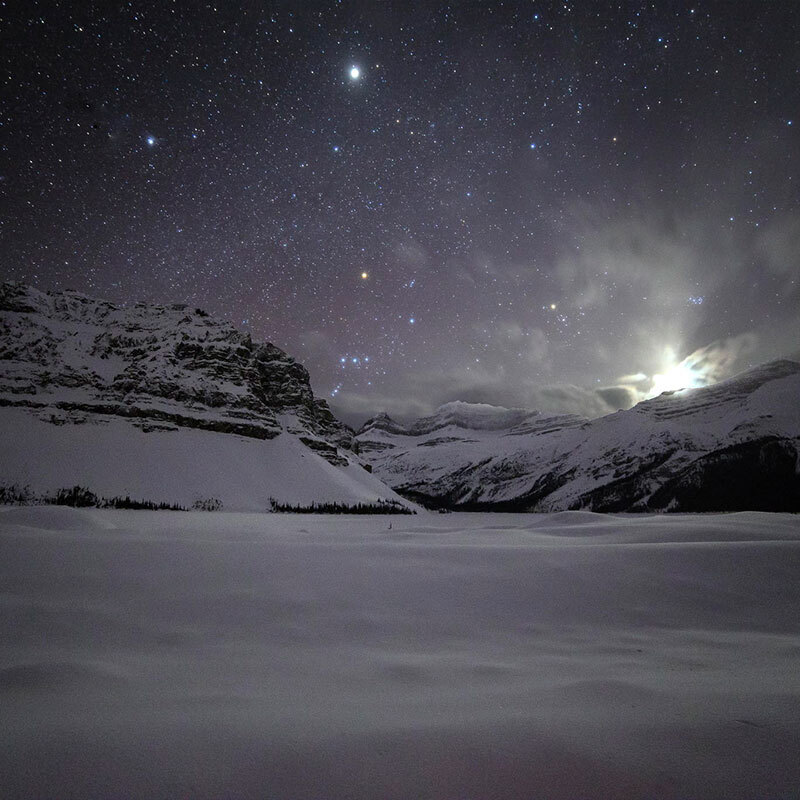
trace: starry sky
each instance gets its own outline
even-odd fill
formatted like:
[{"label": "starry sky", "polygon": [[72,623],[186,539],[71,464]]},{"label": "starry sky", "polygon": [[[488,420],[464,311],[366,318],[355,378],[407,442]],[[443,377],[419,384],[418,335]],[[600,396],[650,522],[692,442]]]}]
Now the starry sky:
[{"label": "starry sky", "polygon": [[74,289],[118,302],[189,302],[280,346],[308,366],[315,392],[352,425],[380,410],[407,419],[454,399],[598,416],[665,389],[714,382],[754,363],[800,355],[800,6],[795,0],[612,2],[408,2],[404,0],[261,2],[28,2],[0,4],[0,60],[4,100],[0,112],[0,276],[47,289]]}]

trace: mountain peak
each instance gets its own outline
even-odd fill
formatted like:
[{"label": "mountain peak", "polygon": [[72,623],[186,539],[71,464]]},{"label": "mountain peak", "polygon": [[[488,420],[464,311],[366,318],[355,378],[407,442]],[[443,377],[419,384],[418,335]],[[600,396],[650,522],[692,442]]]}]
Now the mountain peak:
[{"label": "mountain peak", "polygon": [[0,285],[0,400],[6,405],[73,407],[147,419],[169,420],[176,425],[226,431],[262,439],[274,438],[284,429],[278,415],[293,415],[308,433],[330,442],[332,447],[349,448],[353,434],[335,419],[325,403],[314,398],[306,368],[271,342],[253,343],[250,335],[185,304],[120,306],[73,291],[43,292],[20,283],[4,283]]},{"label": "mountain peak", "polygon": [[[643,402],[633,408],[588,421],[574,416],[549,417],[518,409],[503,409],[482,404],[448,403],[401,431],[360,432],[356,440],[376,473],[401,494],[430,506],[469,510],[548,511],[587,509],[598,511],[692,510],[697,511],[755,509],[800,511],[800,363],[784,359],[762,365],[713,386],[665,394]],[[524,418],[508,428],[518,414]]]},{"label": "mountain peak", "polygon": [[698,414],[721,414],[726,409],[732,409],[739,406],[745,398],[754,394],[769,384],[800,374],[800,363],[787,359],[780,359],[756,366],[718,383],[703,387],[666,392],[653,398],[643,401],[633,408],[636,412],[664,419],[674,417],[686,417]]},{"label": "mountain peak", "polygon": [[306,368],[270,342],[254,342],[249,334],[183,303],[118,305],[73,291],[43,292],[20,283],[1,283],[0,294],[0,501],[33,501],[65,494],[125,502],[135,501],[238,510],[270,510],[270,499],[282,505],[332,503],[342,506],[399,502],[399,498],[357,460],[352,450],[353,432],[334,417],[325,401],[314,397]]}]

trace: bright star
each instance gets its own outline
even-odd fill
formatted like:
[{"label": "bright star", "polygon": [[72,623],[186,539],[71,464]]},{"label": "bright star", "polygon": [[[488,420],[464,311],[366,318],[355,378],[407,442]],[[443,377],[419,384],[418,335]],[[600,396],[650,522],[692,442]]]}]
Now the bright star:
[{"label": "bright star", "polygon": [[369,276],[367,272],[365,271],[361,273],[361,278],[364,280],[368,279]]},{"label": "bright star", "polygon": [[154,146],[156,142],[156,141],[155,137],[149,135],[146,139],[146,143],[150,146]]},{"label": "bright star", "polygon": [[351,79],[356,80],[360,77],[360,70],[358,67],[354,66],[350,69],[350,77]]},{"label": "bright star", "polygon": [[415,318],[411,317],[413,318],[409,318],[409,322],[410,324],[414,324],[415,322]]}]

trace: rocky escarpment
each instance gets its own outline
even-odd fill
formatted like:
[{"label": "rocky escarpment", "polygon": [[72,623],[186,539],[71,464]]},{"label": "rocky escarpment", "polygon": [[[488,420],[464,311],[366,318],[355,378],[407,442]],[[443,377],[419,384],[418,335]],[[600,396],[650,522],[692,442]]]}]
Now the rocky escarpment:
[{"label": "rocky escarpment", "polygon": [[800,511],[800,364],[786,360],[769,363],[711,387],[667,393],[626,410],[592,421],[571,417],[553,417],[477,406],[473,414],[467,404],[442,409],[415,424],[403,426],[382,415],[369,421],[355,437],[375,473],[401,494],[432,507],[470,510],[557,511],[583,508],[598,511],[655,511],[784,510]]},{"label": "rocky escarpment", "polygon": [[19,283],[0,283],[0,405],[30,408],[42,419],[55,423],[81,422],[96,415],[126,417],[143,429],[197,428],[259,439],[272,439],[284,431],[298,436],[307,446],[334,464],[346,465],[353,438],[352,431],[334,418],[325,401],[314,398],[306,368],[272,344],[253,342],[250,336],[196,309],[180,304],[164,306],[138,304],[126,308],[70,291],[45,293]]}]

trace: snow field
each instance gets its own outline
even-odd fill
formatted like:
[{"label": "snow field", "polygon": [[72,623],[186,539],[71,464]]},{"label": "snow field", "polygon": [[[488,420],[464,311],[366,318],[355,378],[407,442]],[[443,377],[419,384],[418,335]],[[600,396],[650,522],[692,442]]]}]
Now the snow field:
[{"label": "snow field", "polygon": [[800,782],[800,593],[800,516],[757,513],[642,517],[569,512],[549,515],[465,514],[371,517],[79,510],[48,507],[0,508],[0,698],[3,708],[0,772],[4,798],[169,797],[340,798],[794,797]]}]

